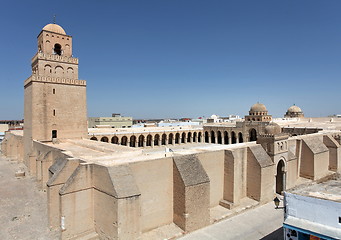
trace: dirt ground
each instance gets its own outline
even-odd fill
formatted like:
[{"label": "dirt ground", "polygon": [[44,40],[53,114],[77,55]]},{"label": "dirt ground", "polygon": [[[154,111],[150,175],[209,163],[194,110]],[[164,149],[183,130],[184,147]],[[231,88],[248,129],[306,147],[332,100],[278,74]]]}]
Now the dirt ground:
[{"label": "dirt ground", "polygon": [[[34,177],[30,177],[24,164],[5,158],[0,152],[0,239],[3,240],[21,239],[26,240],[38,240],[59,239],[59,234],[55,231],[51,231],[48,227],[46,192],[38,188],[38,184]],[[15,177],[15,172],[19,170],[23,170],[27,173],[25,177]]]}]

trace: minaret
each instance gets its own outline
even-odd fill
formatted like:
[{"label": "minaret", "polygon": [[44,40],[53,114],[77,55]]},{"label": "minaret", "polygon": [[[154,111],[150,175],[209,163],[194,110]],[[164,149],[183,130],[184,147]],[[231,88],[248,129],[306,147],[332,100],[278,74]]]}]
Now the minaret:
[{"label": "minaret", "polygon": [[66,34],[62,27],[56,24],[48,24],[42,30],[37,38],[38,42],[38,51],[32,59],[32,74],[24,83],[24,142],[25,160],[27,160],[32,150],[32,140],[36,140],[44,142],[53,141],[58,143],[57,139],[78,138],[82,138],[87,136],[87,119],[86,96],[86,81],[78,79],[78,59],[72,56],[72,37]]}]

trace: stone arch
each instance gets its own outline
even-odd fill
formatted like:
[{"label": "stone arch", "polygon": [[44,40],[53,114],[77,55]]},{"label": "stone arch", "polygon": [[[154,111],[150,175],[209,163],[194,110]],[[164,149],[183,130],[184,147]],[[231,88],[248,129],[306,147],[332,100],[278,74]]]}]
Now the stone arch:
[{"label": "stone arch", "polygon": [[65,45],[65,50],[66,54],[71,54],[70,49],[70,45],[68,44]]},{"label": "stone arch", "polygon": [[127,136],[123,136],[121,139],[121,145],[127,146],[128,142],[128,140]]},{"label": "stone arch", "polygon": [[188,132],[187,137],[187,143],[190,143],[192,139],[192,133],[190,132]]},{"label": "stone arch", "polygon": [[206,130],[205,133],[205,143],[209,143],[209,134]]},{"label": "stone arch", "polygon": [[174,137],[173,133],[170,133],[168,137],[168,144],[172,144],[173,143],[173,139]]},{"label": "stone arch", "polygon": [[73,68],[69,67],[67,69],[67,78],[73,78],[74,71]]},{"label": "stone arch", "polygon": [[231,143],[234,144],[237,142],[236,134],[233,130],[231,133]]},{"label": "stone arch", "polygon": [[147,136],[146,142],[146,146],[151,146],[152,144],[152,136],[153,135],[149,134]]},{"label": "stone arch", "polygon": [[63,76],[64,72],[64,70],[62,66],[56,66],[55,69],[55,73],[58,77],[58,74],[61,78]]},{"label": "stone arch", "polygon": [[218,144],[222,144],[222,136],[221,131],[217,131],[217,142]]},{"label": "stone arch", "polygon": [[256,129],[253,128],[249,130],[249,137],[250,141],[256,141],[257,139],[257,133]]},{"label": "stone arch", "polygon": [[198,135],[198,141],[196,142],[201,142],[202,140],[202,132],[199,132]]},{"label": "stone arch", "polygon": [[111,143],[114,144],[118,144],[119,140],[117,136],[113,136],[111,139]]},{"label": "stone arch", "polygon": [[193,142],[197,142],[197,132],[194,132],[193,135]]},{"label": "stone arch", "polygon": [[101,142],[108,142],[108,137],[104,136],[101,138]]},{"label": "stone arch", "polygon": [[282,158],[277,164],[276,173],[276,193],[281,194],[282,194],[283,191],[285,191],[285,187],[286,183],[285,184],[286,179],[285,175],[285,162]]},{"label": "stone arch", "polygon": [[215,133],[212,129],[211,134],[211,143],[215,143]]},{"label": "stone arch", "polygon": [[154,137],[154,146],[158,146],[159,145],[160,135],[158,134],[157,133]]},{"label": "stone arch", "polygon": [[138,147],[143,147],[144,139],[144,135],[140,135],[138,139]]},{"label": "stone arch", "polygon": [[167,143],[167,136],[164,132],[164,134],[162,134],[162,139],[161,143],[162,145],[166,145]]},{"label": "stone arch", "polygon": [[184,132],[183,131],[181,139],[181,143],[185,143],[186,139],[186,133]]},{"label": "stone arch", "polygon": [[47,63],[44,67],[44,74],[50,76],[52,72],[52,67],[48,64]]},{"label": "stone arch", "polygon": [[91,140],[98,141],[98,139],[94,136],[89,139]]},{"label": "stone arch", "polygon": [[59,43],[56,43],[54,46],[54,54],[59,55],[59,56],[62,55],[62,50],[63,52],[62,47]]},{"label": "stone arch", "polygon": [[224,131],[224,142],[225,144],[229,144],[229,135],[227,131]]},{"label": "stone arch", "polygon": [[175,144],[179,144],[180,142],[180,135],[181,134],[177,133],[175,135]]},{"label": "stone arch", "polygon": [[49,51],[51,48],[52,50],[51,43],[49,40],[46,40],[45,44],[46,42],[46,49]]},{"label": "stone arch", "polygon": [[240,133],[239,131],[238,136],[239,143],[243,143],[244,142],[243,139],[243,135],[241,131]]},{"label": "stone arch", "polygon": [[130,147],[136,147],[136,136],[134,135],[133,134],[130,138]]}]

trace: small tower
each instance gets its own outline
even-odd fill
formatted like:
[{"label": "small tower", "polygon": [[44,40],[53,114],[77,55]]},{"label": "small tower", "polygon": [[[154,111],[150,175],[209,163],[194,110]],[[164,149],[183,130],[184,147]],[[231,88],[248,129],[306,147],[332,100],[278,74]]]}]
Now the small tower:
[{"label": "small tower", "polygon": [[265,128],[265,133],[258,136],[257,140],[257,144],[261,144],[270,157],[274,163],[276,167],[275,172],[275,189],[274,189],[276,193],[281,194],[286,188],[286,165],[289,158],[289,150],[288,141],[289,135],[281,132],[281,128],[278,124],[270,122]]},{"label": "small tower", "polygon": [[32,74],[24,83],[24,134],[25,160],[31,152],[32,144],[32,140],[47,141],[70,138],[82,138],[87,136],[87,119],[86,96],[86,81],[78,79],[78,59],[72,56],[72,37],[66,33],[62,27],[56,24],[48,24],[42,30],[37,38],[38,42],[38,50],[31,62]]}]

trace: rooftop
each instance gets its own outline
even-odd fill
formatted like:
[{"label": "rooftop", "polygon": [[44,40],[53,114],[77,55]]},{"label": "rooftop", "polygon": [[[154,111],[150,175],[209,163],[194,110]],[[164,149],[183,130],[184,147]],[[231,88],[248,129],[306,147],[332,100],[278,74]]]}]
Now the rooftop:
[{"label": "rooftop", "polygon": [[[81,159],[89,163],[95,163],[106,166],[110,166],[128,163],[158,159],[168,157],[191,154],[210,151],[217,151],[225,149],[231,149],[238,148],[242,144],[246,146],[252,146],[257,144],[253,142],[227,145],[211,144],[198,143],[170,146],[162,146],[151,148],[132,148],[125,146],[94,141],[85,139],[79,140],[74,140],[68,139],[57,144],[47,143],[46,144],[62,150],[67,154],[73,157]],[[171,148],[172,152],[166,151],[166,148]]]},{"label": "rooftop", "polygon": [[287,192],[291,193],[304,196],[317,198],[327,200],[338,202],[341,202],[341,178],[340,174],[336,174],[333,178],[320,183],[310,183],[305,185],[301,185],[292,189],[291,189]]}]

